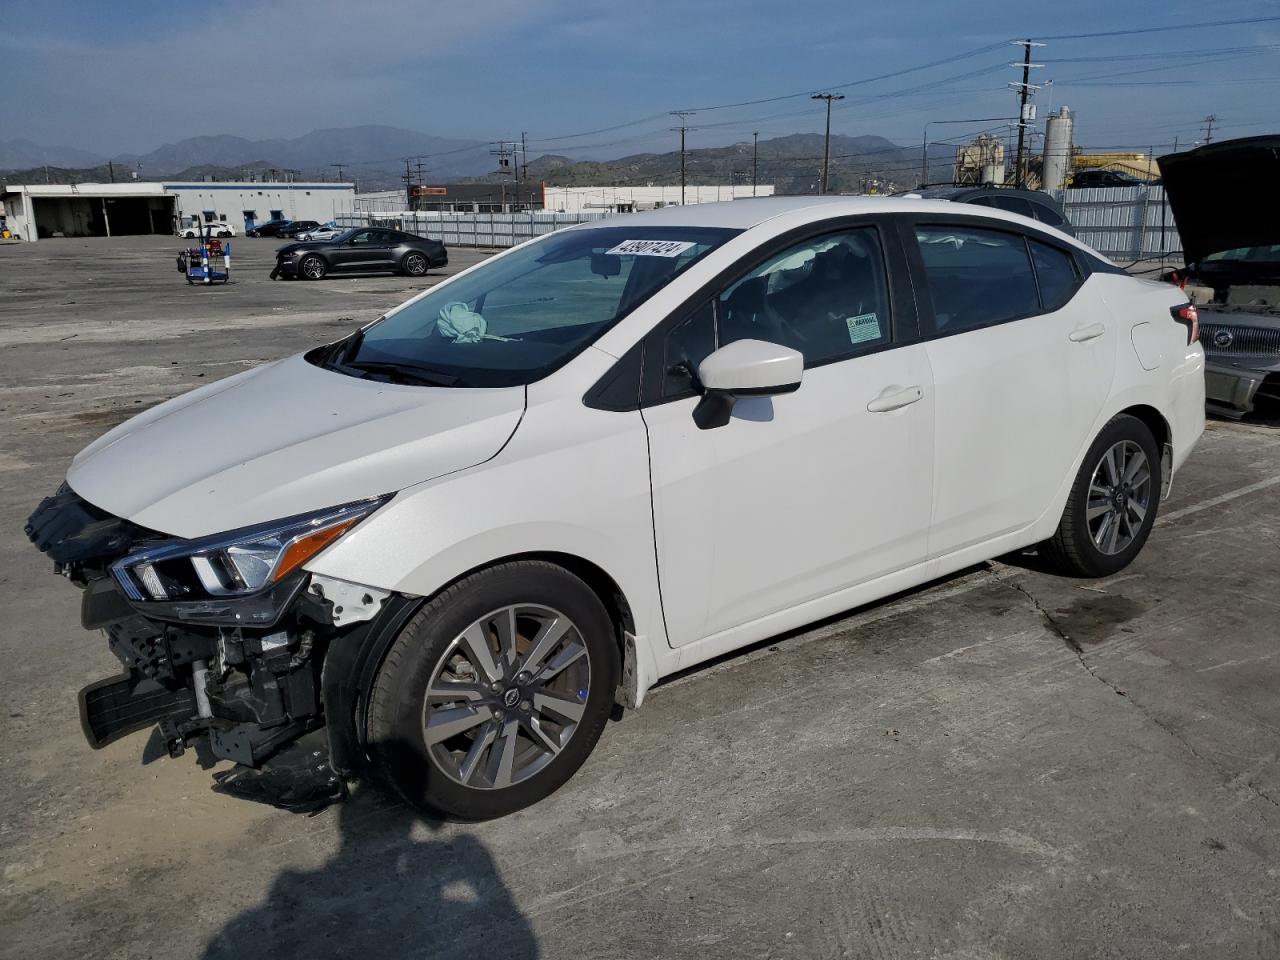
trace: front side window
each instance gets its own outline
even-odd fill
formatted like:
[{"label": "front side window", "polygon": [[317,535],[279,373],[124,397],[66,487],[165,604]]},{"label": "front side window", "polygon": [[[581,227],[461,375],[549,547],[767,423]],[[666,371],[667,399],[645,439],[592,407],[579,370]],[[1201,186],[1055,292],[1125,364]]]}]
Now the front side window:
[{"label": "front side window", "polygon": [[1040,312],[1036,282],[1025,241],[1021,235],[994,230],[956,226],[918,226],[915,232],[931,299],[937,332],[945,334],[988,326]]},{"label": "front side window", "polygon": [[702,361],[716,349],[715,322],[713,304],[709,301],[668,331],[663,341],[662,375],[660,396],[663,401],[694,395],[699,389],[698,368]]},{"label": "front side window", "polygon": [[720,345],[743,339],[756,339],[786,345],[804,354],[806,367],[850,357],[887,343],[891,335],[889,298],[884,260],[876,228],[864,227],[824,236],[800,243],[766,261],[720,294],[718,308]]},{"label": "front side window", "polygon": [[530,383],[550,373],[683,271],[740,231],[689,227],[608,227],[560,231],[491,261],[468,274],[435,289],[359,333],[329,359],[316,360],[353,375],[386,375],[407,381],[461,386],[504,386]]}]

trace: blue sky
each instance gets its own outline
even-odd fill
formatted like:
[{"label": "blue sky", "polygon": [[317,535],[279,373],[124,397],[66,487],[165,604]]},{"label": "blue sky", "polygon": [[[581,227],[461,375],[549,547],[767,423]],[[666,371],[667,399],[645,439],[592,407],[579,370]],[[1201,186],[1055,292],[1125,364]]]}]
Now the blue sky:
[{"label": "blue sky", "polygon": [[[226,132],[249,137],[296,136],[317,128],[382,122],[441,135],[489,140],[530,134],[530,154],[553,152],[610,157],[677,144],[666,111],[801,94],[795,98],[725,109],[702,109],[691,120],[690,146],[711,145],[821,129],[822,112],[806,93],[999,44],[1013,36],[1034,37],[1280,15],[1277,0],[1108,0],[863,3],[829,2],[514,0],[352,2],[348,0],[234,0],[196,5],[121,0],[111,3],[46,0],[7,6],[0,35],[0,139],[22,138],[109,153],[141,152],[189,136]],[[1065,102],[1077,112],[1077,141],[1088,147],[1165,145],[1198,137],[1201,117],[1217,113],[1221,137],[1276,132],[1280,124],[1280,21],[1268,23],[1095,39],[1055,40],[1036,52],[1035,80],[1054,82],[1037,96],[1042,113]],[[902,144],[918,144],[925,121],[1010,116],[1015,109],[1009,82],[1020,48],[1001,46],[947,64],[849,88],[832,115],[835,133],[884,135]],[[931,126],[930,140],[966,135],[991,124]]]}]

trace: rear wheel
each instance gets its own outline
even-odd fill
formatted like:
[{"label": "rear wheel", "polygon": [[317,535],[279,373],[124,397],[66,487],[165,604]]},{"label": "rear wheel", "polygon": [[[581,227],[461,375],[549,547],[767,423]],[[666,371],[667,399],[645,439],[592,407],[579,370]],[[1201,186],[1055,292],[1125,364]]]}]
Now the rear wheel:
[{"label": "rear wheel", "polygon": [[327,263],[322,257],[313,254],[304,257],[299,264],[297,270],[299,275],[309,280],[320,280],[327,274]]},{"label": "rear wheel", "polygon": [[426,256],[420,253],[411,251],[402,258],[401,265],[402,272],[407,275],[417,277],[425,275],[428,270],[429,264]]},{"label": "rear wheel", "polygon": [[598,598],[585,583],[562,568],[538,560],[503,564],[467,577],[430,601],[404,628],[382,664],[369,697],[368,739],[377,770],[412,805],[464,819],[484,819],[505,815],[540,800],[564,784],[584,762],[602,733],[611,709],[619,667],[612,623]]},{"label": "rear wheel", "polygon": [[1126,567],[1141,550],[1155,521],[1162,487],[1161,461],[1155,438],[1145,423],[1133,416],[1122,414],[1112,419],[1099,434],[1084,459],[1073,484],[1056,534],[1041,547],[1048,558],[1063,571],[1078,576],[1098,577],[1110,575]]}]

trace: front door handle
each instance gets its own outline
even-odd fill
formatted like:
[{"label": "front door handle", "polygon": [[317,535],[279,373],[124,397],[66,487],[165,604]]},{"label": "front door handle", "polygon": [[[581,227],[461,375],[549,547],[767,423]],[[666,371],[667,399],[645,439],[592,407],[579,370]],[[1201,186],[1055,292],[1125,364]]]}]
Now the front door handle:
[{"label": "front door handle", "polygon": [[1106,330],[1105,324],[1098,322],[1088,326],[1073,330],[1069,335],[1069,339],[1073,342],[1084,342],[1102,336]]},{"label": "front door handle", "polygon": [[889,388],[867,404],[867,411],[875,413],[888,412],[902,408],[919,401],[923,396],[923,389],[917,385],[903,389]]}]

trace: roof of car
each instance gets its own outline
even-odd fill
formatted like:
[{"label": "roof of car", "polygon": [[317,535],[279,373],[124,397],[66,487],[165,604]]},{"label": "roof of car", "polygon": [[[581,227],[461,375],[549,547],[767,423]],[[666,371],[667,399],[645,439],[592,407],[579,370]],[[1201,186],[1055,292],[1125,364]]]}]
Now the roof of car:
[{"label": "roof of car", "polygon": [[[848,215],[898,213],[942,213],[988,219],[1000,219],[1055,232],[1048,225],[1023,216],[991,207],[957,203],[944,199],[929,199],[916,195],[894,196],[837,196],[821,197],[809,195],[749,198],[667,207],[649,211],[623,214],[574,226],[570,230],[587,230],[599,227],[635,226],[640,227],[707,227],[746,230],[781,216],[802,211],[809,212],[815,220]],[[1073,245],[1089,250],[1085,244],[1068,236]]]}]

